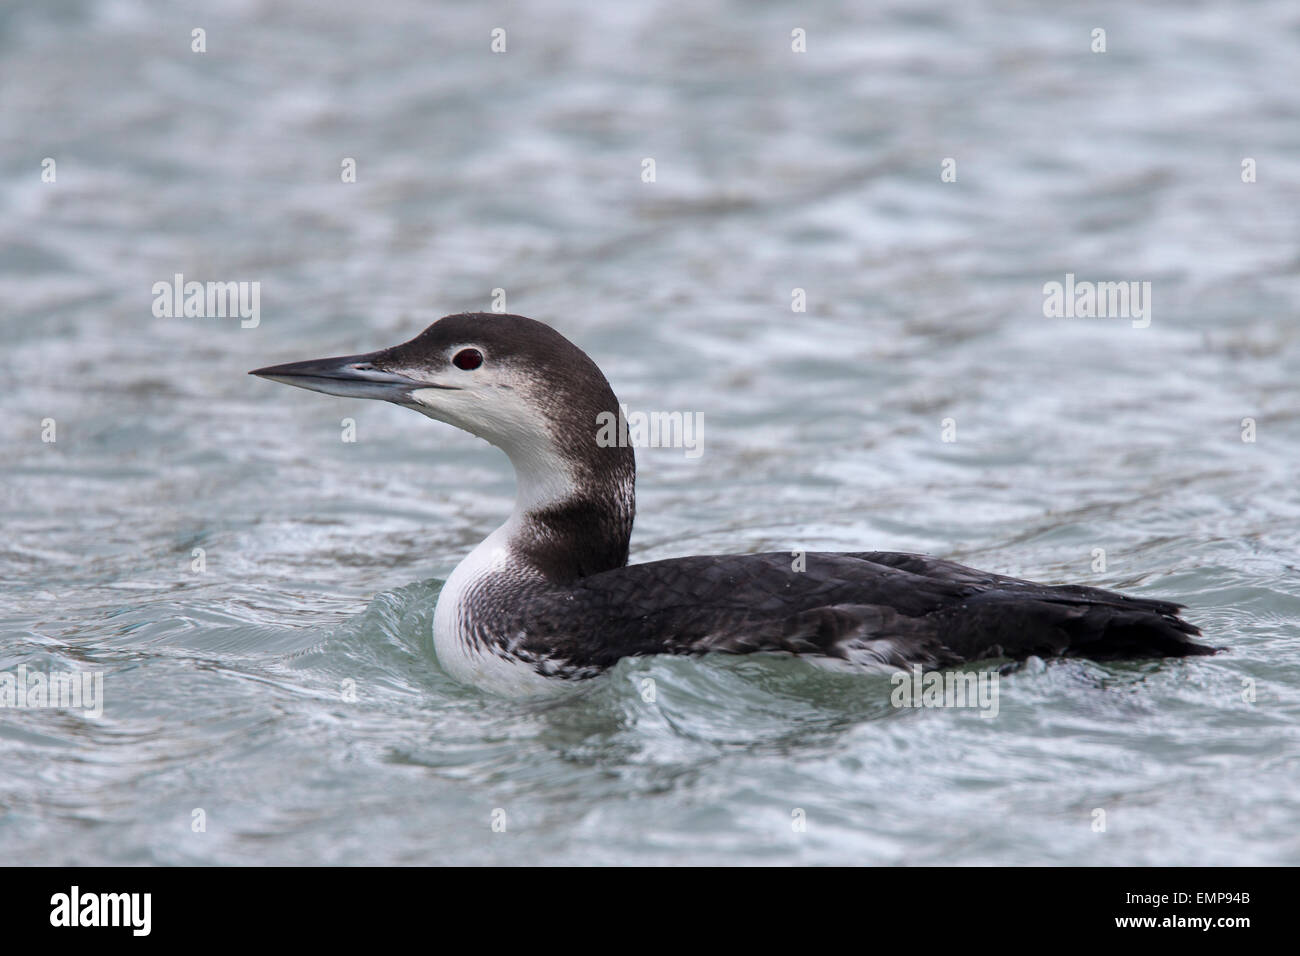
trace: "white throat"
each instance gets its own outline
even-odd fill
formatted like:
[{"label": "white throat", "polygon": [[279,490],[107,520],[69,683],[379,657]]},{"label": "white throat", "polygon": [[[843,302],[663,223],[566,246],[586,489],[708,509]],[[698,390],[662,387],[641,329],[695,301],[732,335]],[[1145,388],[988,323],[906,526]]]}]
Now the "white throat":
[{"label": "white throat", "polygon": [[[516,475],[516,499],[510,517],[472,550],[451,572],[438,595],[432,626],[434,647],[440,665],[450,676],[461,683],[490,688],[507,695],[555,693],[557,684],[518,662],[507,661],[484,647],[483,641],[473,639],[470,606],[474,591],[495,575],[511,575],[516,584],[542,576],[519,559],[513,544],[520,529],[528,522],[528,514],[560,503],[572,495],[574,486],[570,469],[552,453],[521,455],[517,452],[510,456]],[[542,453],[542,442],[535,450]]]}]

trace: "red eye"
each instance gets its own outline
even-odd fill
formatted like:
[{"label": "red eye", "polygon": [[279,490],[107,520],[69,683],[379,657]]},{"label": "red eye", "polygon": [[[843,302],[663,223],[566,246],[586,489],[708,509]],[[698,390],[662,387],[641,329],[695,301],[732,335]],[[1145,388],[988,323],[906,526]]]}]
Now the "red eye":
[{"label": "red eye", "polygon": [[478,350],[471,348],[460,350],[453,358],[453,362],[456,367],[463,370],[473,370],[478,368],[482,365],[483,359],[482,355]]}]

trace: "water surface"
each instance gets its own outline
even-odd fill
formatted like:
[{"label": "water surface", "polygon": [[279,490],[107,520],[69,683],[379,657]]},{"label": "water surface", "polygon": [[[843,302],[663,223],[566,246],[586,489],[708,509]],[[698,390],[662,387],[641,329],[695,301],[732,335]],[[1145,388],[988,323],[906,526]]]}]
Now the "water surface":
[{"label": "water surface", "polygon": [[[518,863],[1223,864],[1300,862],[1300,531],[1296,211],[1300,206],[1300,17],[1292,3],[1096,5],[1083,14],[1018,3],[757,5],[738,2],[508,5],[310,2],[171,3],[58,0],[0,11],[0,317],[4,415],[0,416],[0,667],[104,673],[104,712],[0,710],[0,846],[7,861],[40,863]],[[1051,663],[1002,678],[999,713],[892,708],[888,679],[823,673],[796,661],[639,659],[559,701],[502,701],[450,682],[430,650],[429,623],[441,580],[508,513],[514,485],[504,456],[473,438],[391,406],[308,395],[244,375],[263,364],[380,348],[409,338],[442,313],[490,308],[499,288],[509,309],[549,321],[590,352],[629,407],[703,413],[704,454],[642,450],[634,561],[721,551],[871,548],[930,552],[1000,571],[1180,600],[1226,656],[1166,663]],[[1152,282],[1152,320],[1044,318],[1042,286],[1065,277]],[[151,287],[179,272],[192,279],[260,282],[261,320],[153,317]],[[490,52],[492,28],[507,29],[507,53]],[[791,52],[791,29],[806,30],[808,53]],[[1097,26],[1107,29],[1107,53],[1088,49]],[[207,53],[190,52],[193,28],[205,28]],[[356,160],[357,183],[339,181],[343,159]]]}]

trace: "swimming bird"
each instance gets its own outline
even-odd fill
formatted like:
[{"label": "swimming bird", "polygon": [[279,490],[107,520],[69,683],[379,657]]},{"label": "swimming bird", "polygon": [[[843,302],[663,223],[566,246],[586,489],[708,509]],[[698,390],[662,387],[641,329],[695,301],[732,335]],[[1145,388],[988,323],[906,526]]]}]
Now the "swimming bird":
[{"label": "swimming bird", "polygon": [[619,403],[603,373],[587,354],[550,326],[519,315],[467,312],[439,319],[410,341],[381,351],[260,368],[249,374],[327,394],[385,400],[470,432],[503,450],[516,471],[516,501],[510,517],[462,560],[442,586],[433,617],[433,643],[442,668],[456,680],[508,695],[543,693],[600,675],[625,656],[782,653],[864,670],[939,669],[972,662],[1062,656],[1107,660],[1207,655],[1217,650],[1192,640],[1201,632],[1180,617],[1181,605],[1084,586],[1048,585],[977,570],[932,556],[895,552],[807,553],[800,562],[786,552],[681,557],[628,565],[634,514],[635,459],[629,441],[610,441],[607,426]]}]

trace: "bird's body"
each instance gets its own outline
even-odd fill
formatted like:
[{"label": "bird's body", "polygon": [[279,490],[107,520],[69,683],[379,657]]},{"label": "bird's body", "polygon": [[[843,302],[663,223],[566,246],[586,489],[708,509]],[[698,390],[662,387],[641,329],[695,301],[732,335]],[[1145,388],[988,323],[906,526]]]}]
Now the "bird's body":
[{"label": "bird's body", "polygon": [[1214,653],[1193,639],[1200,631],[1179,617],[1180,605],[1087,587],[1044,585],[976,570],[927,556],[884,552],[692,556],[632,565],[626,563],[634,510],[635,464],[630,446],[598,440],[602,414],[617,411],[617,401],[600,371],[582,351],[549,327],[518,315],[470,314],[445,317],[408,343],[381,352],[266,368],[254,374],[328,393],[384,398],[461,427],[503,448],[515,466],[519,487],[513,515],[453,570],[440,593],[432,627],[440,664],[457,680],[511,695],[551,691],[600,674],[624,657],[657,654],[786,653],[864,669],[939,668],[975,661],[1036,656],[1083,656],[1095,659],[1179,657]]}]

